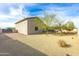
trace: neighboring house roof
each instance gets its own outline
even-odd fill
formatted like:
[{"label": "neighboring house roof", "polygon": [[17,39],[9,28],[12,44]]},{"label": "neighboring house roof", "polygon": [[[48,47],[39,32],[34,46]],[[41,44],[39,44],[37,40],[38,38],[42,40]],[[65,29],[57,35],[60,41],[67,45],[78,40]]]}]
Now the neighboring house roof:
[{"label": "neighboring house roof", "polygon": [[27,17],[29,18],[25,18],[21,20],[16,22],[15,24],[17,24],[21,22],[29,19],[34,19],[39,17]]}]

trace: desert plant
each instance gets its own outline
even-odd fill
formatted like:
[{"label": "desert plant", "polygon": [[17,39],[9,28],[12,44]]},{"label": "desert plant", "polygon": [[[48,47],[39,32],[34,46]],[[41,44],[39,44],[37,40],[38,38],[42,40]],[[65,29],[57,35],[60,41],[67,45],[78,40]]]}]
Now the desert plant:
[{"label": "desert plant", "polygon": [[65,30],[66,30],[70,31],[74,29],[75,27],[74,23],[71,21],[68,22],[63,26]]},{"label": "desert plant", "polygon": [[40,28],[41,29],[47,33],[48,33],[49,30],[59,30],[62,34],[62,25],[64,24],[61,24],[65,21],[58,19],[60,18],[56,17],[56,14],[48,15],[50,14],[45,13],[44,17],[40,18],[36,18],[35,21]]},{"label": "desert plant", "polygon": [[59,40],[58,43],[60,46],[61,47],[69,47],[69,45],[63,40]]},{"label": "desert plant", "polygon": [[66,56],[71,56],[71,55],[67,53]]},{"label": "desert plant", "polygon": [[54,14],[50,15],[46,13],[45,14],[44,18],[42,18],[43,21],[46,26],[46,32],[48,33],[49,30],[55,30],[55,28],[54,28],[56,21],[57,23],[56,15]]}]

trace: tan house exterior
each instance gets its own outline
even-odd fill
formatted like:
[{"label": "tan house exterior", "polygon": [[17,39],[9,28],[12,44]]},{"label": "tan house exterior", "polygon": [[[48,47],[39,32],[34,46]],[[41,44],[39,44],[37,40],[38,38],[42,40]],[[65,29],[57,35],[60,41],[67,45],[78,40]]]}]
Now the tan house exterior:
[{"label": "tan house exterior", "polygon": [[16,29],[18,32],[19,33],[26,35],[37,33],[43,32],[39,29],[39,27],[34,21],[35,18],[38,18],[36,17],[28,17],[30,18],[26,18],[19,21],[15,23]]}]

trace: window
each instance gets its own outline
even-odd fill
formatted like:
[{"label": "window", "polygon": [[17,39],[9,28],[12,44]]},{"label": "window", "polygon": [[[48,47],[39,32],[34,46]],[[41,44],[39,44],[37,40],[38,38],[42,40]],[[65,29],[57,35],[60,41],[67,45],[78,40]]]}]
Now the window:
[{"label": "window", "polygon": [[36,25],[35,27],[35,31],[38,31],[38,27]]}]

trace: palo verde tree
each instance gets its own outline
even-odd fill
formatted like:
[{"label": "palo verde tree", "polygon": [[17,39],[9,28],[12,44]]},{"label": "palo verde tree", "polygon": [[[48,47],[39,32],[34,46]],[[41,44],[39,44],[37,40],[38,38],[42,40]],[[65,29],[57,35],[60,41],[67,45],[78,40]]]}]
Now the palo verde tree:
[{"label": "palo verde tree", "polygon": [[56,29],[60,31],[60,33],[62,33],[63,25],[64,20],[61,20],[57,19],[57,26],[55,26]]},{"label": "palo verde tree", "polygon": [[54,29],[53,25],[54,26],[56,21],[58,20],[55,18],[57,16],[54,14],[50,15],[46,13],[45,12],[44,18],[42,18],[43,21],[46,27],[46,30],[47,34],[50,29],[54,30],[52,29]]},{"label": "palo verde tree", "polygon": [[39,27],[41,29],[47,32],[47,34],[50,29],[55,30],[57,29],[58,30],[61,32],[62,32],[62,23],[65,21],[63,21],[58,18],[56,18],[56,14],[48,15],[50,14],[45,13],[44,17],[40,18],[37,17],[35,20],[35,21]]},{"label": "palo verde tree", "polygon": [[53,27],[55,22],[56,22],[55,16],[57,16],[55,14],[51,15],[45,14],[44,17],[40,18],[38,18],[38,17],[34,20],[41,30],[42,29],[44,32],[45,30],[48,34],[48,31],[51,29],[55,29]]}]

